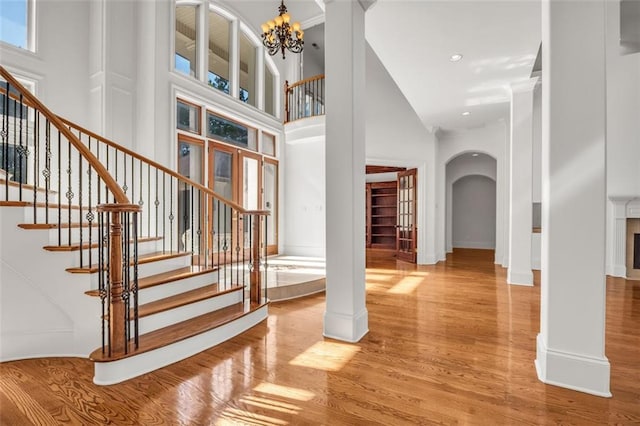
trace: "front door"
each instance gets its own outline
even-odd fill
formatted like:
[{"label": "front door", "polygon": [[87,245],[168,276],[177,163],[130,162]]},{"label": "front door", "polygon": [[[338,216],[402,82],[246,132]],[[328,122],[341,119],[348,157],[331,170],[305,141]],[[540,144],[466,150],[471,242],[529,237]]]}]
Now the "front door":
[{"label": "front door", "polygon": [[397,197],[398,201],[397,208],[397,259],[399,260],[416,263],[416,203],[417,171],[415,168],[410,170],[398,172],[397,183]]}]

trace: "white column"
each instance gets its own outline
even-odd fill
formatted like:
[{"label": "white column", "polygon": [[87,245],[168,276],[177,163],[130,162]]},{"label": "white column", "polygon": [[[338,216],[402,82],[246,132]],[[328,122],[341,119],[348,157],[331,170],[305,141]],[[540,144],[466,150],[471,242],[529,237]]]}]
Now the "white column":
[{"label": "white column", "polygon": [[328,1],[325,9],[326,137],[326,308],[324,319],[324,336],[351,342],[359,341],[368,331],[368,315],[365,303],[365,126],[364,118],[365,68],[364,10],[358,1]]},{"label": "white column", "polygon": [[533,286],[533,275],[531,265],[532,200],[533,180],[532,176],[533,134],[533,97],[538,78],[533,78],[524,82],[511,85],[511,110],[510,160],[509,235],[509,259],[507,279],[508,284],[528,285]]},{"label": "white column", "polygon": [[568,2],[563,0],[544,0],[542,4],[542,43],[543,47],[542,96],[542,218],[541,329],[537,339],[537,358],[535,363],[539,379],[543,382],[601,396],[609,396],[610,364],[605,355],[605,145],[606,116],[605,97],[605,1]]}]

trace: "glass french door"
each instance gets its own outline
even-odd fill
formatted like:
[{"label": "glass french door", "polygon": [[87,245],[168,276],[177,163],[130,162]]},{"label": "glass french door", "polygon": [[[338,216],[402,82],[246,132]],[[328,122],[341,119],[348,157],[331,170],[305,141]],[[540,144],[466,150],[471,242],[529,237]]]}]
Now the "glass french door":
[{"label": "glass french door", "polygon": [[[209,142],[209,181],[208,186],[216,193],[226,199],[234,201],[238,199],[238,179],[239,173],[237,165],[237,149],[213,142]],[[214,212],[210,216],[212,234],[210,239],[211,251],[218,254],[218,263],[226,263],[237,243],[240,232],[238,232],[238,218],[234,216],[233,211],[230,206],[225,205],[217,200],[213,200],[209,211]]]},{"label": "glass french door", "polygon": [[263,209],[270,211],[270,216],[268,217],[266,233],[267,237],[267,248],[268,254],[277,254],[278,248],[278,205],[278,161],[270,159],[265,159],[263,169]]},{"label": "glass french door", "polygon": [[416,168],[404,171],[398,172],[397,183],[397,239],[397,259],[399,260],[416,263],[416,202],[417,172]]}]

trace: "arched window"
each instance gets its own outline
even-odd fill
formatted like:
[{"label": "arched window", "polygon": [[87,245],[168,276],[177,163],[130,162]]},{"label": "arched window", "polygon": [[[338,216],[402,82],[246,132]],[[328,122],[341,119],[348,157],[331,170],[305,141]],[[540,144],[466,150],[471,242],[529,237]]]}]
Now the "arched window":
[{"label": "arched window", "polygon": [[175,16],[174,71],[189,76],[215,89],[234,97],[247,104],[260,109],[274,116],[278,114],[280,93],[276,90],[278,83],[278,73],[271,59],[261,44],[260,39],[249,26],[243,23],[235,16],[209,0],[176,0]]}]

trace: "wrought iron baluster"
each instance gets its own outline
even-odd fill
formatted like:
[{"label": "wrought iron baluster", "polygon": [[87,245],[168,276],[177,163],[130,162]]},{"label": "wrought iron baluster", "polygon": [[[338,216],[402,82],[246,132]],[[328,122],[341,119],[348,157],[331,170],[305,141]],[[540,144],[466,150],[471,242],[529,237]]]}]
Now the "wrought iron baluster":
[{"label": "wrought iron baluster", "polygon": [[[91,265],[92,263],[92,252],[91,248],[92,240],[92,226],[94,218],[94,214],[92,210],[92,200],[93,196],[92,191],[92,167],[90,162],[88,162],[88,168],[87,172],[88,176],[88,210],[86,216],[89,228],[88,233],[88,239],[90,246],[88,252],[88,264]],[[91,149],[91,135],[88,138],[88,145],[90,151]],[[100,190],[100,186],[98,184],[98,191]]]},{"label": "wrought iron baluster", "polygon": [[268,220],[269,216],[263,216],[264,224],[264,281],[263,279],[264,285],[264,304],[268,300],[268,296],[267,292],[268,288],[268,275],[267,277],[268,271]]},{"label": "wrought iron baluster", "polygon": [[134,272],[133,283],[133,291],[134,313],[134,340],[135,348],[138,349],[139,345],[139,315],[138,292],[138,217],[137,219],[138,212],[133,212],[133,260],[133,268]]},{"label": "wrought iron baluster", "polygon": [[220,282],[220,254],[221,250],[220,239],[221,232],[220,221],[221,217],[220,206],[220,199],[215,199],[216,207],[214,210],[214,213],[217,217],[217,235],[213,235],[216,237],[217,253],[217,268],[218,282]]},{"label": "wrought iron baluster", "polygon": [[[139,160],[139,196],[138,205],[142,208],[144,204],[143,197],[143,162]],[[143,215],[141,214],[138,218],[140,222],[140,232],[143,232]],[[132,198],[133,201],[136,198]]]},{"label": "wrought iron baluster", "polygon": [[[159,172],[157,168],[155,170],[155,199],[154,203],[155,207],[155,238],[158,238],[158,210],[160,203],[158,196],[158,185],[159,187],[158,178],[158,174]],[[164,253],[164,248],[163,251]]]},{"label": "wrought iron baluster", "polygon": [[33,109],[34,113],[34,156],[33,179],[34,183],[33,198],[33,224],[37,223],[37,194],[39,186],[39,182],[40,152],[39,147],[40,143],[39,130],[39,119],[40,113],[35,109]]},{"label": "wrought iron baluster", "polygon": [[[15,147],[14,152],[18,150],[18,172],[16,172],[17,175],[19,171],[19,177],[18,181],[19,185],[19,201],[22,201],[23,186],[23,182],[24,178],[22,168],[22,162],[24,153],[23,138],[23,112],[24,108],[23,101],[23,96],[21,92],[20,97],[19,128],[19,147]],[[15,162],[14,165],[15,168]]]},{"label": "wrought iron baluster", "polygon": [[[84,250],[83,243],[83,231],[82,233],[83,225],[83,207],[82,209],[83,201],[82,178],[82,155],[78,155],[78,164],[79,184],[78,189],[79,209],[80,243],[80,267],[83,267],[83,254]],[[91,250],[91,241],[89,236],[89,244],[88,249],[90,253]],[[90,236],[90,227],[88,232]]]},{"label": "wrought iron baluster", "polygon": [[[147,164],[147,205],[150,210],[151,204],[151,181],[150,179],[151,175],[150,171],[151,165]],[[151,236],[151,225],[150,221],[151,217],[151,211],[149,210],[147,212],[147,236]],[[141,210],[141,217],[144,216]],[[140,190],[142,193],[142,186]],[[142,233],[142,226],[141,231]]]},{"label": "wrought iron baluster", "polygon": [[170,243],[170,251],[172,254],[173,250],[173,222],[174,218],[173,211],[173,178],[171,177],[169,179],[170,185],[170,202],[169,211],[170,209],[169,218],[169,223],[170,231],[169,229]]},{"label": "wrought iron baluster", "polygon": [[[68,245],[70,246],[72,242],[71,224],[72,220],[71,214],[72,208],[71,202],[74,197],[72,189],[72,177],[71,154],[71,142],[72,141],[68,140],[67,149],[67,157],[68,155],[67,164],[67,180],[68,186],[67,191],[65,195],[68,201],[67,203],[68,211]],[[80,234],[82,234],[82,230],[80,227]]]},{"label": "wrought iron baluster", "polygon": [[57,195],[58,201],[57,205],[58,211],[58,245],[61,246],[62,244],[61,237],[62,233],[61,228],[61,205],[62,201],[61,196],[62,192],[61,185],[62,172],[61,165],[62,158],[61,145],[61,134],[58,129],[58,153],[57,151],[58,163],[57,171],[58,179],[58,197]]},{"label": "wrought iron baluster", "polygon": [[191,248],[190,248],[192,260],[195,253],[194,246],[194,219],[195,215],[194,210],[194,197],[193,186],[190,185],[189,188],[190,194],[189,192],[190,198],[190,215],[191,219],[190,228],[190,232]]}]

